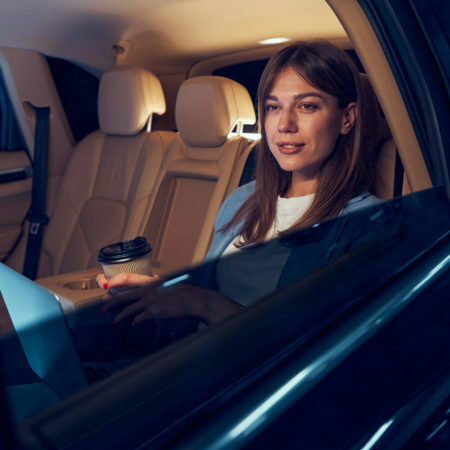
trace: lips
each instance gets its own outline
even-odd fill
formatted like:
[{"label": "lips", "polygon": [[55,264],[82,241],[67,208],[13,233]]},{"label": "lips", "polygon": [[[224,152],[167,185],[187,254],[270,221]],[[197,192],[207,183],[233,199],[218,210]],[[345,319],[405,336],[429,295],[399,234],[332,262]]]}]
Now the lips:
[{"label": "lips", "polygon": [[283,154],[293,154],[298,152],[302,149],[305,144],[304,143],[288,142],[279,142],[276,144],[279,151]]}]

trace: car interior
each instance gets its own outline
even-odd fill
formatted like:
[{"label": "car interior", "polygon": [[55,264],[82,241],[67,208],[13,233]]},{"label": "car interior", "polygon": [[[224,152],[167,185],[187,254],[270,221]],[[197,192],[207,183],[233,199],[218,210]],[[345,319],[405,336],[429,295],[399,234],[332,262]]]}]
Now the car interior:
[{"label": "car interior", "polygon": [[[257,152],[257,137],[255,107],[247,87],[230,78],[214,75],[221,69],[265,60],[284,44],[255,46],[251,39],[261,33],[262,23],[250,32],[247,26],[231,39],[209,29],[209,39],[217,46],[208,50],[203,42],[191,38],[189,51],[180,46],[166,49],[167,43],[133,32],[134,21],[130,19],[129,39],[118,40],[99,57],[97,46],[65,52],[56,48],[33,50],[24,37],[0,48],[0,64],[5,87],[27,149],[0,153],[1,171],[19,170],[31,172],[35,115],[29,104],[51,107],[46,212],[50,223],[45,227],[37,274],[38,282],[59,293],[71,303],[79,304],[101,295],[94,280],[99,270],[98,250],[106,245],[143,234],[152,245],[152,261],[155,273],[163,274],[203,261],[210,243],[216,214],[222,202],[240,183],[242,175],[252,169],[247,158],[253,147]],[[300,24],[284,26],[283,32],[292,42],[301,38],[325,38],[347,50],[356,50],[362,70],[364,93],[369,109],[373,145],[377,147],[378,161],[374,193],[385,200],[397,195],[430,187],[430,179],[398,90],[376,40],[358,10],[337,2],[305,2],[285,2],[297,20],[306,20],[300,12],[308,10],[310,17],[320,17],[322,27],[306,32]],[[46,56],[66,59],[99,78],[97,106],[98,128],[76,141]],[[26,216],[30,205],[31,178],[27,178],[0,185],[4,224],[0,224],[0,246],[2,261],[21,272],[26,248],[27,228]],[[161,5],[152,5],[167,31],[181,27],[179,35],[193,25],[194,20],[184,21],[181,11],[194,6],[171,2],[178,12],[170,16]],[[213,24],[215,9],[210,6],[196,9],[195,22]],[[254,2],[247,2],[238,15],[244,23]],[[267,16],[281,14],[278,7],[264,2]],[[114,14],[120,14],[120,1],[107,4]],[[91,12],[93,22],[102,23],[102,17]],[[234,25],[232,14],[225,21]],[[242,132],[250,127],[253,131],[250,135]],[[344,28],[351,22],[348,33]],[[343,26],[336,19],[338,13]]]},{"label": "car interior", "polygon": [[[371,145],[377,150],[376,178],[371,192],[385,200],[425,190],[434,185],[396,79],[375,32],[357,0],[251,0],[241,1],[201,0],[130,0],[125,3],[119,0],[44,2],[33,8],[31,0],[18,7],[16,0],[3,0],[0,17],[0,90],[2,129],[10,131],[8,139],[1,130],[0,172],[0,260],[21,274],[26,257],[36,132],[36,113],[30,105],[50,108],[45,212],[49,222],[44,228],[35,281],[57,295],[72,328],[102,322],[97,306],[104,292],[94,281],[101,268],[97,255],[103,246],[144,235],[152,247],[152,271],[163,277],[203,262],[211,243],[215,218],[224,200],[235,189],[253,178],[255,155],[258,149],[256,90],[259,75],[269,57],[288,44],[305,39],[326,39],[349,53],[360,69],[362,93]],[[2,331],[12,327],[8,320],[1,322]]]}]

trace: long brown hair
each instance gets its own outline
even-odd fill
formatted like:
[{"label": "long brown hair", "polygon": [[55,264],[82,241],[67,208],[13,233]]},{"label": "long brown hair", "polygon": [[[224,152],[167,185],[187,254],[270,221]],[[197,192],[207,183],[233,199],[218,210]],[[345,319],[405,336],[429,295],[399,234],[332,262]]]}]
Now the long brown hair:
[{"label": "long brown hair", "polygon": [[319,176],[317,188],[313,202],[306,212],[289,230],[312,224],[338,215],[348,201],[357,195],[369,189],[373,185],[374,159],[370,149],[366,147],[366,132],[363,126],[365,113],[361,98],[360,77],[357,69],[345,52],[325,41],[312,41],[295,44],[284,48],[270,59],[261,76],[258,91],[258,113],[261,138],[257,154],[255,191],[243,204],[232,219],[222,230],[225,230],[244,220],[240,245],[246,245],[264,240],[275,218],[277,197],[285,194],[291,183],[291,173],[282,170],[270,151],[265,131],[265,101],[271,90],[275,78],[284,69],[290,67],[296,70],[309,84],[337,98],[339,108],[344,109],[350,102],[357,102],[357,119],[350,133],[339,136],[334,150],[322,168]]}]

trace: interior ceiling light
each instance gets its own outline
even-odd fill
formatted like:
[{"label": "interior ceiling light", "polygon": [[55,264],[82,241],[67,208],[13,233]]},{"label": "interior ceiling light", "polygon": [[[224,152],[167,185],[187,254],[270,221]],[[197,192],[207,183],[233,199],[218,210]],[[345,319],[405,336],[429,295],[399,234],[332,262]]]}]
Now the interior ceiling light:
[{"label": "interior ceiling light", "polygon": [[265,45],[269,45],[278,44],[286,42],[291,41],[291,38],[281,37],[277,37],[279,38],[271,38],[258,41],[259,44]]}]

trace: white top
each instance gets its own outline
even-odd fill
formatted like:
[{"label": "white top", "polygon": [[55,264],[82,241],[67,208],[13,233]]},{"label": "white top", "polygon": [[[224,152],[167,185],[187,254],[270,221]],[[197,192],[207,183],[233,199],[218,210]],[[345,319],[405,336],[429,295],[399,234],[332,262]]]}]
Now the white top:
[{"label": "white top", "polygon": [[[302,217],[311,204],[314,198],[314,194],[310,194],[305,196],[297,197],[285,198],[278,196],[277,200],[275,220],[265,239],[266,241],[271,239],[277,237],[278,233],[286,230],[289,228]],[[223,253],[222,257],[240,249],[242,247],[236,247],[235,244],[239,242],[241,238],[240,234],[229,244]]]}]

